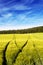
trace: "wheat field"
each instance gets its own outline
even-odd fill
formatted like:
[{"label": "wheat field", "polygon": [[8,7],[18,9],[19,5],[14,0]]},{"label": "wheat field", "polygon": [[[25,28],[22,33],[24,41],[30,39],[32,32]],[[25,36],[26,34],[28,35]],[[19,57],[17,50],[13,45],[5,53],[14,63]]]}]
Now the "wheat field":
[{"label": "wheat field", "polygon": [[30,33],[28,34],[0,34],[0,65],[43,65],[43,33]]}]

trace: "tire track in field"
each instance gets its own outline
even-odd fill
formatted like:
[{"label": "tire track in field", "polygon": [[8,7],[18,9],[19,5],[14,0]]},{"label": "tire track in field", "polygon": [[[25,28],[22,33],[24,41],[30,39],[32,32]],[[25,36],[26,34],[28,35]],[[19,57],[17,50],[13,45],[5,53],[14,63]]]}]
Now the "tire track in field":
[{"label": "tire track in field", "polygon": [[27,45],[28,41],[28,39],[23,46],[22,45],[21,49],[19,49],[15,57],[14,58],[13,63],[12,61],[12,65],[14,62],[14,65],[18,56],[22,51],[25,46]]},{"label": "tire track in field", "polygon": [[8,42],[7,45],[6,45],[4,50],[3,51],[3,60],[2,65],[7,65],[6,53],[7,49],[8,46],[10,42]]}]

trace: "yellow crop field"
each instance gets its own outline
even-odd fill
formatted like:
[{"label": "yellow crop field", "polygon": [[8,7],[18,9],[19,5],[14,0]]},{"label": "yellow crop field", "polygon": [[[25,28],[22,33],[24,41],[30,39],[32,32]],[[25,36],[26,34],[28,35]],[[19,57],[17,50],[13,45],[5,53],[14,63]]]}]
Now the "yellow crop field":
[{"label": "yellow crop field", "polygon": [[0,65],[43,65],[43,33],[30,33],[28,34],[0,34]]}]

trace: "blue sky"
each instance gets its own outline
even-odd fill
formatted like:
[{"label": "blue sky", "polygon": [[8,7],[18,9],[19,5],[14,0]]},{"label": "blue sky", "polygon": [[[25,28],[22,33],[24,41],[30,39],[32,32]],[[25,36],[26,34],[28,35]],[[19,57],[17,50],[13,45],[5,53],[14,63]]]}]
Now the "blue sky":
[{"label": "blue sky", "polygon": [[43,0],[0,0],[0,30],[7,30],[12,29],[10,30],[15,29],[20,29],[34,27],[39,26],[43,26]]}]

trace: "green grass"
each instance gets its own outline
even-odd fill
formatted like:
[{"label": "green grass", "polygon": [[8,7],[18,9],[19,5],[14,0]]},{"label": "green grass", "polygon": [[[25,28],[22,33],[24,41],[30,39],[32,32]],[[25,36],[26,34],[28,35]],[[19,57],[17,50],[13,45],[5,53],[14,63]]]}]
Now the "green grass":
[{"label": "green grass", "polygon": [[[41,65],[40,60],[41,59],[41,62],[43,62],[43,33],[32,33],[32,34],[0,34],[0,65],[2,65],[2,62],[3,62],[3,50],[5,48],[6,45],[9,41],[11,42],[9,44],[7,48],[7,51],[6,52],[7,65],[34,65],[34,63],[33,62],[35,62],[36,65]],[[23,49],[21,53],[19,53],[18,57],[16,58],[16,62],[12,64],[12,63],[19,49],[21,49],[21,48],[25,43],[28,40],[28,42],[27,45]],[[17,44],[17,47],[15,43],[15,39]],[[40,57],[40,59],[39,59],[38,54],[39,54]],[[35,44],[35,47],[32,45]],[[38,51],[38,54],[37,54],[37,51]],[[35,50],[35,49],[37,49]],[[32,59],[34,59],[32,60]],[[36,50],[37,50],[37,51]],[[33,61],[34,60],[34,61]]]}]

